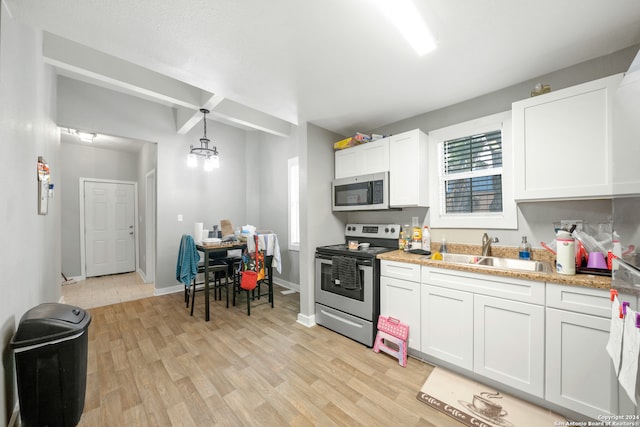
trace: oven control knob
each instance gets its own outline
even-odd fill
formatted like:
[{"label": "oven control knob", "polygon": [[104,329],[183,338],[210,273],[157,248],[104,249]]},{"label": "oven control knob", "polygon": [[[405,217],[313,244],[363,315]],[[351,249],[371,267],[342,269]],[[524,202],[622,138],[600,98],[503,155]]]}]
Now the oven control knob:
[{"label": "oven control knob", "polygon": [[391,229],[391,233],[395,233],[395,228],[392,227]]},{"label": "oven control knob", "polygon": [[384,232],[387,233],[389,232],[389,228],[387,227],[385,227]]}]

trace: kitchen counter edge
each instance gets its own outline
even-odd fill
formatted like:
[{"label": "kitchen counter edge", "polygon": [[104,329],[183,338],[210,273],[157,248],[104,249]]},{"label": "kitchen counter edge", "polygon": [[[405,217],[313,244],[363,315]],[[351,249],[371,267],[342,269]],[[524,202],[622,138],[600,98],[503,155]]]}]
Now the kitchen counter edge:
[{"label": "kitchen counter edge", "polygon": [[495,268],[487,268],[474,265],[460,264],[428,259],[425,259],[423,255],[412,254],[399,250],[378,254],[377,259],[384,260],[393,261],[454,270],[465,271],[483,274],[546,282],[548,283],[578,286],[607,290],[611,288],[611,279],[610,277],[587,274],[578,274],[571,276],[553,273],[530,272],[518,270],[510,270]]}]

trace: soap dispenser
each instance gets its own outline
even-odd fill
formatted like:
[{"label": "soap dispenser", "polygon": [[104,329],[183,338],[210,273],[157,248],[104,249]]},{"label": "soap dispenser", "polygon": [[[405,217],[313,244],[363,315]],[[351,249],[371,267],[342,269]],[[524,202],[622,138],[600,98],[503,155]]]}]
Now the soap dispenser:
[{"label": "soap dispenser", "polygon": [[522,236],[522,242],[519,249],[519,257],[520,259],[529,260],[531,259],[531,246],[528,242],[526,236]]}]

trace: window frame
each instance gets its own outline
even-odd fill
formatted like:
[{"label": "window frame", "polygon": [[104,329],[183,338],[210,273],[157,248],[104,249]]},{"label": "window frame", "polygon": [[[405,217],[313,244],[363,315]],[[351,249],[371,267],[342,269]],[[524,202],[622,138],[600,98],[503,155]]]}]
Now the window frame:
[{"label": "window frame", "polygon": [[[429,133],[429,157],[430,181],[430,227],[437,228],[508,229],[517,229],[517,207],[514,196],[513,151],[511,116],[511,112],[509,111],[472,120],[458,124],[434,130]],[[491,132],[501,129],[502,135],[502,196],[503,212],[462,213],[448,214],[444,213],[444,201],[441,196],[444,179],[440,165],[442,164],[442,147],[444,142],[473,135]]]},{"label": "window frame", "polygon": [[288,201],[287,205],[288,219],[288,249],[294,251],[300,251],[300,211],[299,172],[299,157],[288,158]]}]

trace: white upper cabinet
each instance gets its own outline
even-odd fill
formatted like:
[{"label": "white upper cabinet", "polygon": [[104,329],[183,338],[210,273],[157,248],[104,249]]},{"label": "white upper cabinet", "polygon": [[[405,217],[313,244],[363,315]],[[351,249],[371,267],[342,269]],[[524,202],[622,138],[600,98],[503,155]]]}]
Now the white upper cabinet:
[{"label": "white upper cabinet", "polygon": [[626,74],[615,95],[614,133],[613,174],[614,195],[640,195],[640,167],[638,167],[638,159],[640,159],[640,70],[630,74]]},{"label": "white upper cabinet", "polygon": [[[622,153],[632,148],[637,151],[637,144],[630,146],[624,136],[628,129],[618,125],[619,120],[616,93],[624,75],[619,74],[513,103],[513,124],[515,179],[515,200],[584,199],[598,197],[609,197],[615,195],[614,170],[619,168],[617,162],[624,158],[628,164],[631,160]],[[639,192],[640,174],[636,166],[630,176],[620,177],[636,186],[635,192]]]},{"label": "white upper cabinet", "polygon": [[384,138],[378,140],[334,152],[335,160],[335,179],[350,177],[381,172],[389,171],[389,138]]},{"label": "white upper cabinet", "polygon": [[389,194],[391,207],[428,207],[428,145],[427,135],[418,129],[391,136],[389,148]]}]

